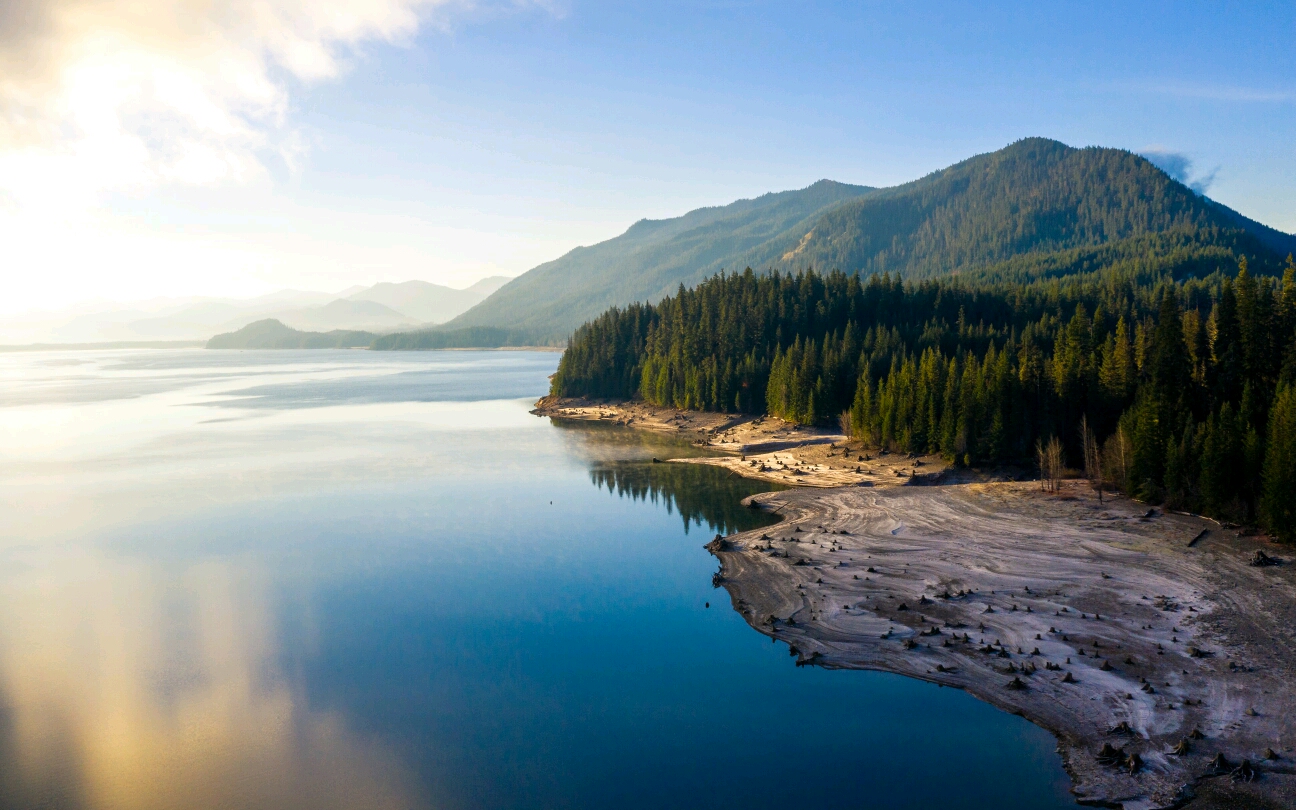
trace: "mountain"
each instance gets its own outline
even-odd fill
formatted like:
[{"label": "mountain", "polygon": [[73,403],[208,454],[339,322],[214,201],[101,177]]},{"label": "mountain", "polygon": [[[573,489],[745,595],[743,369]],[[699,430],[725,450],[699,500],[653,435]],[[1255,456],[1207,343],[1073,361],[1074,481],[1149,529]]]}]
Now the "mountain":
[{"label": "mountain", "polygon": [[492,294],[514,278],[510,276],[491,276],[478,281],[463,290],[477,295],[481,295],[484,298]]},{"label": "mountain", "polygon": [[416,280],[399,283],[379,283],[346,296],[347,300],[377,303],[403,314],[417,322],[427,324],[438,324],[449,320],[471,308],[512,279],[502,276],[494,276],[480,281],[465,289],[457,289]]},{"label": "mountain", "polygon": [[192,339],[203,340],[222,329],[236,328],[273,313],[284,311],[285,304],[295,304],[298,309],[308,309],[329,299],[323,294],[297,296],[287,299],[277,296],[268,301],[254,299],[248,302],[215,300],[200,301],[161,316],[140,317],[121,324],[115,332],[132,334],[138,339]]},{"label": "mountain", "polygon": [[325,333],[295,330],[274,319],[264,319],[245,326],[237,331],[214,336],[206,344],[207,349],[312,349],[335,348],[359,348],[368,347],[377,335],[362,331],[336,330]]},{"label": "mountain", "polygon": [[1245,217],[1192,191],[1144,158],[1123,150],[1100,148],[1075,149],[1053,140],[1036,138],[1020,141],[998,152],[974,157],[921,179],[835,207],[796,240],[787,236],[769,242],[737,258],[745,266],[790,270],[811,267],[865,274],[888,272],[907,278],[922,278],[967,270],[1027,254],[1050,253],[1167,232],[1199,232],[1208,242],[1222,231],[1242,230],[1272,252],[1296,251],[1296,239]]},{"label": "mountain", "polygon": [[588,247],[577,248],[558,259],[539,266],[504,285],[488,299],[446,325],[447,329],[474,326],[496,326],[527,330],[543,340],[566,337],[575,327],[611,306],[646,300],[654,301],[675,291],[680,283],[692,285],[732,264],[732,258],[787,233],[803,233],[820,213],[844,201],[872,193],[874,189],[823,180],[801,190],[772,193],[720,207],[702,208],[675,219],[638,221],[619,237]]},{"label": "mountain", "polygon": [[[338,299],[322,306],[270,313],[269,317],[282,322],[287,326],[306,331],[351,330],[386,331],[416,325],[418,320],[375,301]],[[242,326],[245,322],[234,321],[230,325]]]},{"label": "mountain", "polygon": [[656,300],[723,270],[839,269],[852,274],[893,273],[909,279],[951,274],[981,275],[999,266],[1030,275],[1045,266],[1056,268],[1100,248],[1103,261],[1118,261],[1152,254],[1164,257],[1187,248],[1195,257],[1216,256],[1212,267],[1192,266],[1194,272],[1226,266],[1242,254],[1259,261],[1260,271],[1277,270],[1280,257],[1296,250],[1296,237],[1265,226],[1192,191],[1144,158],[1124,150],[1093,147],[1079,149],[1045,138],[1029,138],[992,153],[979,155],[915,181],[883,190],[823,181],[801,190],[771,194],[718,208],[699,209],[676,219],[638,222],[619,237],[568,254],[525,273],[444,327],[493,326],[529,330],[537,342],[562,338],[609,307]]}]

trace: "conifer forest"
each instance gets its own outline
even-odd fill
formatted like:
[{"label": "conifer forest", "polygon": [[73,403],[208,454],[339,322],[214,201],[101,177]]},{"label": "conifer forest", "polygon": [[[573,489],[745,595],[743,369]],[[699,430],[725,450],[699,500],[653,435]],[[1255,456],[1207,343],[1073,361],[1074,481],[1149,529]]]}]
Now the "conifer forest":
[{"label": "conifer forest", "polygon": [[839,424],[855,438],[892,451],[940,454],[960,466],[1064,464],[1102,485],[1163,506],[1261,526],[1286,540],[1296,539],[1296,266],[1260,251],[1252,255],[1161,234],[1119,246],[1049,255],[1047,262],[1012,262],[978,273],[917,281],[831,272],[721,274],[659,302],[612,309],[576,330],[552,383],[552,395],[642,399],[660,406],[775,416],[800,424]]}]

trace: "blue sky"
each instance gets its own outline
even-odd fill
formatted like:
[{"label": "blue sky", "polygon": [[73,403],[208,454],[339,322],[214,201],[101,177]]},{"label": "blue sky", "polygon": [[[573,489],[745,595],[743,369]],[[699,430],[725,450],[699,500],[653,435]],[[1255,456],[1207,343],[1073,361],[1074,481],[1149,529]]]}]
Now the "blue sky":
[{"label": "blue sky", "polygon": [[[281,287],[336,290],[351,284],[418,278],[461,286],[490,274],[516,275],[579,244],[610,238],[641,217],[663,217],[828,178],[873,186],[900,183],[1025,136],[1174,154],[1211,196],[1273,227],[1296,232],[1296,4],[926,4],[916,10],[889,3],[529,3],[494,5],[385,0],[416,22],[317,36],[336,58],[332,70],[317,71],[270,57],[261,77],[281,94],[272,115],[228,105],[253,131],[242,141],[220,140],[240,172],[154,172],[146,182],[106,181],[86,191],[82,213],[49,217],[101,257],[130,252],[108,280],[85,273],[85,252],[41,253],[49,276],[28,291],[32,306],[97,295],[253,294]],[[167,130],[155,121],[143,142],[163,153]],[[10,225],[38,215],[9,206]]]}]

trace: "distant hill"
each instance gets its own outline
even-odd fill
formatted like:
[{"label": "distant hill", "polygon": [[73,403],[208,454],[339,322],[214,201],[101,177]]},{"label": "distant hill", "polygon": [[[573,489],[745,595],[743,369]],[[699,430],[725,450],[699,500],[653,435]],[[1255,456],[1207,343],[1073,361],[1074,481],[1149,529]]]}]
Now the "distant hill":
[{"label": "distant hill", "polygon": [[537,341],[560,339],[610,306],[659,299],[725,269],[840,270],[854,274],[890,273],[913,279],[956,273],[977,277],[1002,270],[1024,275],[1064,271],[1088,260],[1115,262],[1153,255],[1173,261],[1174,251],[1195,257],[1186,267],[1195,273],[1236,264],[1237,255],[1249,255],[1261,272],[1278,269],[1280,257],[1296,250],[1296,237],[1268,227],[1194,192],[1142,157],[1123,150],[1092,147],[1079,150],[1049,139],[1029,138],[894,188],[878,189],[821,181],[807,188],[695,211],[675,219],[639,222],[615,239],[581,248],[523,274],[444,327],[493,326],[528,330]]},{"label": "distant hill", "polygon": [[[375,301],[344,299],[336,299],[322,306],[270,313],[268,317],[275,319],[293,328],[308,331],[350,330],[355,331],[386,331],[417,326],[419,320]],[[240,323],[236,320],[230,326]]]},{"label": "distant hill", "polygon": [[530,345],[528,335],[513,330],[485,327],[473,327],[450,331],[435,331],[427,330],[383,335],[357,330],[337,330],[326,332],[301,331],[290,327],[275,319],[263,319],[235,331],[214,336],[206,344],[207,349],[302,349],[369,348],[381,350],[418,350],[509,347]]},{"label": "distant hill", "polygon": [[346,300],[360,302],[374,302],[404,315],[420,324],[438,324],[449,320],[471,308],[512,279],[504,276],[494,276],[480,281],[465,289],[457,289],[416,280],[399,283],[380,283],[347,296]]},{"label": "distant hill", "polygon": [[237,331],[214,336],[206,344],[207,349],[313,349],[336,348],[361,348],[370,346],[377,336],[371,332],[339,330],[322,333],[295,330],[274,319],[264,319],[245,326]]}]

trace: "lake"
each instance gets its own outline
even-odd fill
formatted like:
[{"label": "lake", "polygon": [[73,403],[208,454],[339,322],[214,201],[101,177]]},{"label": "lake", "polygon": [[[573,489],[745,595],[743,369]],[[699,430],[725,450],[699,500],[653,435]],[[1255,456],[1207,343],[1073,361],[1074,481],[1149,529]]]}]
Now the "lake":
[{"label": "lake", "polygon": [[1050,734],[958,691],[882,673],[797,668],[786,648],[749,628],[710,579],[718,564],[701,546],[716,533],[755,528],[763,518],[737,501],[767,487],[710,467],[649,462],[696,452],[671,438],[597,425],[559,424],[528,414],[558,362],[555,352],[167,351],[0,353],[0,808],[790,808],[1074,808]]}]

